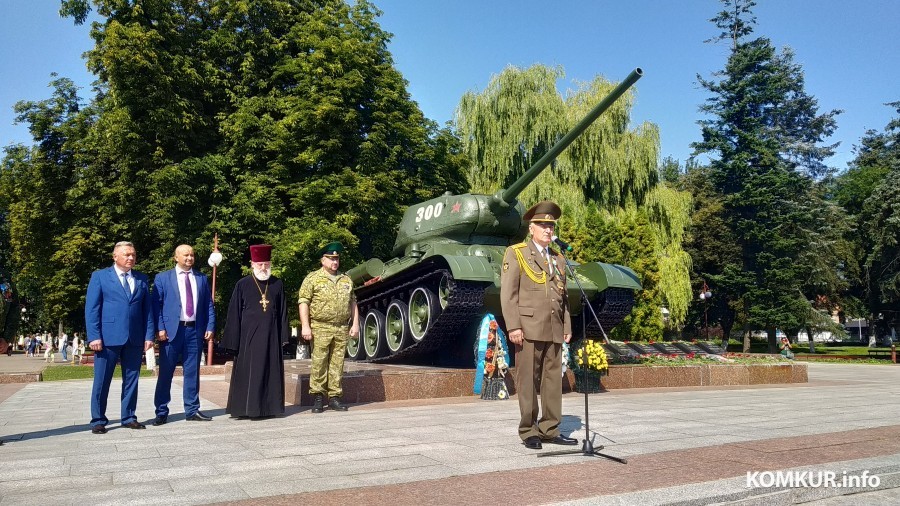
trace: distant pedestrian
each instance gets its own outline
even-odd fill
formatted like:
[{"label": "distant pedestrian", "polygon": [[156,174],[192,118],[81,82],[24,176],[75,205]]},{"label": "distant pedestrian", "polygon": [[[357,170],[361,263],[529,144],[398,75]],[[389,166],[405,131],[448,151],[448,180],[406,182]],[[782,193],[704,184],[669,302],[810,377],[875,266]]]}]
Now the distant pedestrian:
[{"label": "distant pedestrian", "polygon": [[781,355],[788,359],[794,359],[794,353],[792,352],[792,348],[790,343],[787,337],[782,337],[781,341],[779,346]]},{"label": "distant pedestrian", "polygon": [[48,340],[45,345],[44,358],[46,362],[53,363],[54,361],[54,346],[52,340]]},{"label": "distant pedestrian", "polygon": [[72,347],[73,363],[78,362],[74,359],[77,357],[80,358],[83,353],[82,348],[83,343],[79,336],[77,332],[73,334],[73,342]]},{"label": "distant pedestrian", "polygon": [[64,362],[68,362],[68,355],[67,351],[68,343],[68,336],[64,331],[58,338],[58,348],[60,351]]}]

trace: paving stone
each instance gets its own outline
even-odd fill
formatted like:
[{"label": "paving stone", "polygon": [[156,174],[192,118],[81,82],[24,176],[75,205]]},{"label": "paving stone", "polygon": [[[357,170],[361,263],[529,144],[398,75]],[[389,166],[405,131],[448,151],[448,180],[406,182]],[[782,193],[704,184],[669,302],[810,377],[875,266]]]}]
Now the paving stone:
[{"label": "paving stone", "polygon": [[[900,368],[810,364],[810,383],[776,386],[674,388],[610,392],[588,396],[594,445],[605,444],[604,453],[630,457],[628,466],[580,454],[540,458],[536,455],[566,448],[548,446],[538,452],[524,448],[517,435],[518,403],[465,399],[358,405],[346,413],[317,414],[289,409],[289,415],[260,422],[228,419],[215,403],[201,402],[215,418],[211,423],[186,423],[174,409],[170,424],[141,431],[121,429],[113,419],[108,435],[91,435],[87,427],[90,382],[38,383],[19,388],[0,400],[1,467],[32,473],[27,479],[10,472],[0,478],[0,504],[197,504],[253,498],[277,504],[315,503],[316,494],[332,491],[327,502],[337,502],[343,492],[354,494],[358,504],[404,504],[403,497],[421,501],[445,492],[463,502],[476,501],[486,484],[523,479],[521,486],[532,495],[509,495],[507,503],[530,503],[550,491],[545,483],[562,484],[566,494],[551,495],[561,501],[620,501],[631,496],[609,490],[631,490],[662,502],[747,501],[781,500],[781,491],[759,490],[744,495],[719,494],[721,469],[739,473],[753,462],[776,469],[797,463],[834,462],[858,455],[854,462],[880,472],[888,486],[900,486],[900,446],[893,451],[900,418],[900,399],[883,395],[900,381]],[[583,438],[584,396],[569,393],[563,397],[562,433]],[[153,419],[153,379],[141,379],[138,403],[139,420]],[[805,489],[790,491],[789,498],[822,501],[832,499]],[[35,496],[26,485],[49,475],[53,484]],[[678,485],[682,467],[699,482]],[[121,386],[114,383],[110,401],[118,398]],[[642,471],[658,478],[645,482],[638,477]],[[599,475],[602,483],[622,489],[596,488]],[[591,495],[571,490],[571,486],[585,487]],[[180,406],[180,399],[173,388],[173,407]],[[228,386],[224,381],[207,381],[210,386]],[[113,401],[109,412],[119,411]]]}]

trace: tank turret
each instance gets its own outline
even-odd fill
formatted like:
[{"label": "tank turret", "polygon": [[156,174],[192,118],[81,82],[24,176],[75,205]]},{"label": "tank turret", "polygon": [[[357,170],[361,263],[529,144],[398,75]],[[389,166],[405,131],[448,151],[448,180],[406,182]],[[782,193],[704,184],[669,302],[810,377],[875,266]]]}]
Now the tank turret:
[{"label": "tank turret", "polygon": [[[347,272],[355,282],[362,323],[360,342],[348,346],[348,355],[353,359],[376,361],[421,360],[448,355],[439,351],[449,348],[471,349],[464,331],[472,320],[489,310],[499,317],[499,269],[506,247],[522,240],[528,227],[522,220],[524,208],[517,198],[561,153],[643,75],[638,67],[574,127],[510,186],[492,195],[472,194],[454,195],[448,192],[441,196],[409,207],[402,218],[392,253],[394,257],[386,261],[372,258]],[[574,267],[606,331],[618,324],[631,310],[634,300],[634,290],[641,289],[636,274],[627,267],[600,263],[591,263]],[[570,293],[570,300],[578,300],[578,296]],[[588,325],[588,332],[599,331]],[[573,313],[581,310],[572,305]]]}]

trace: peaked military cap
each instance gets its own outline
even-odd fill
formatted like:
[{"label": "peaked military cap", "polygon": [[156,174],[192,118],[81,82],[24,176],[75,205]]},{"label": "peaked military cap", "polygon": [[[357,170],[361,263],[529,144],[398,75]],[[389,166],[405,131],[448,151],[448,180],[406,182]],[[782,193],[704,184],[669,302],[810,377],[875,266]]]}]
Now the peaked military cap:
[{"label": "peaked military cap", "polygon": [[339,257],[344,248],[340,242],[335,241],[328,244],[322,248],[319,252],[320,256],[335,257]]},{"label": "peaked military cap", "polygon": [[551,222],[555,223],[561,216],[562,212],[560,207],[552,201],[542,201],[529,208],[525,213],[523,217],[524,221],[537,222]]}]

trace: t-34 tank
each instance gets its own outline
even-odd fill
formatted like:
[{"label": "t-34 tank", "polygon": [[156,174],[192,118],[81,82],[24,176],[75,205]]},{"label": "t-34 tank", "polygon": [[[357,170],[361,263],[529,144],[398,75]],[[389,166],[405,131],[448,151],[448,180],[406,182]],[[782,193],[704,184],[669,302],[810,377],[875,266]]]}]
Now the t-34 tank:
[{"label": "t-34 tank", "polygon": [[[449,355],[461,358],[459,350],[472,350],[471,323],[487,310],[500,317],[499,284],[501,263],[507,246],[521,241],[526,236],[527,226],[521,219],[525,208],[516,198],[572,141],[580,135],[643,74],[638,67],[540,159],[509,187],[491,195],[469,194],[453,195],[448,192],[440,197],[409,207],[403,216],[390,261],[371,259],[349,270],[348,275],[354,280],[361,321],[360,341],[348,344],[348,354],[351,359],[373,361],[447,362]],[[575,271],[606,332],[630,314],[634,301],[634,291],[642,288],[635,273],[627,267],[596,262],[574,266]],[[573,317],[581,312],[580,296],[575,282],[570,278],[567,284],[573,323],[580,329],[581,318]],[[588,333],[600,333],[594,322],[588,325]],[[573,328],[576,338],[581,333]]]}]

